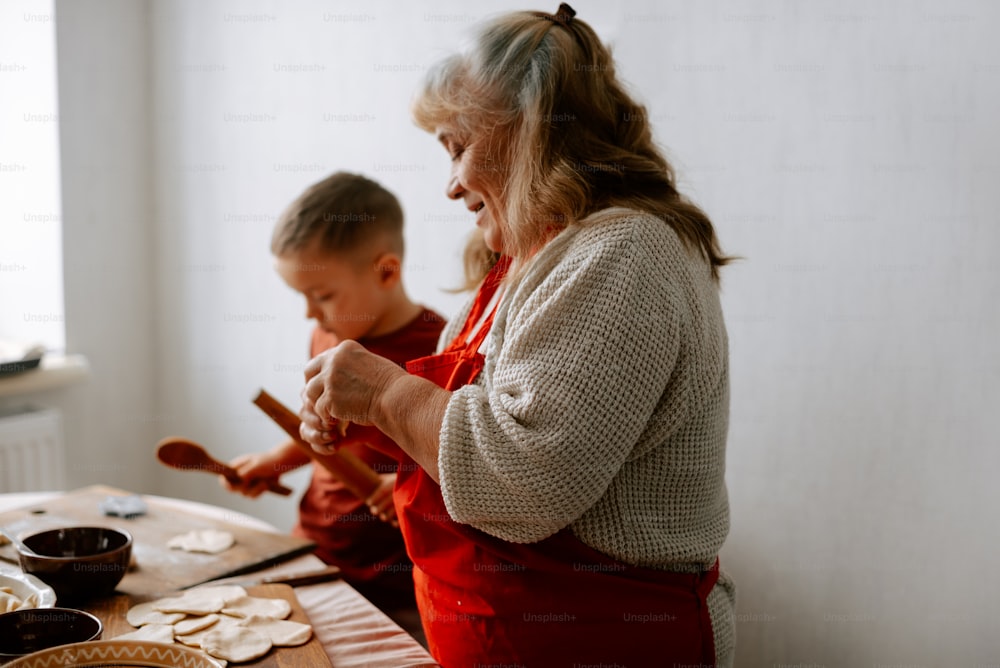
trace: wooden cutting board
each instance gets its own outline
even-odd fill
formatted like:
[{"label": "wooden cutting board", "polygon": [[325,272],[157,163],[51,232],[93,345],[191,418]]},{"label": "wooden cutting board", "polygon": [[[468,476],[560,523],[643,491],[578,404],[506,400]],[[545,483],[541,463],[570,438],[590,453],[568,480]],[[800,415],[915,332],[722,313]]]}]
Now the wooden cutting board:
[{"label": "wooden cutting board", "polygon": [[[311,551],[316,545],[303,538],[258,530],[238,523],[240,514],[233,513],[231,520],[209,518],[182,510],[151,497],[143,497],[149,509],[145,515],[131,519],[105,516],[99,508],[100,502],[109,496],[131,494],[126,491],[105,486],[93,486],[60,495],[48,501],[0,513],[0,523],[18,533],[72,525],[110,526],[127,530],[133,537],[133,559],[135,564],[119,584],[117,591],[137,596],[180,589],[218,578],[253,571]],[[197,529],[214,529],[232,532],[236,544],[218,555],[193,553],[166,547],[170,538]],[[0,548],[0,557],[18,563],[17,554],[11,545]]]},{"label": "wooden cutting board", "polygon": [[[230,662],[231,666],[269,668],[333,668],[315,632],[307,644],[295,647],[272,648],[264,657],[252,662],[236,664]],[[99,618],[104,625],[102,640],[111,640],[118,636],[136,630],[126,621],[126,614],[131,605],[159,597],[154,595],[132,596],[117,594],[94,602],[83,608]],[[311,623],[290,586],[282,584],[270,584],[247,587],[249,595],[270,598],[283,598],[291,604],[292,612],[288,619],[307,624]]]}]

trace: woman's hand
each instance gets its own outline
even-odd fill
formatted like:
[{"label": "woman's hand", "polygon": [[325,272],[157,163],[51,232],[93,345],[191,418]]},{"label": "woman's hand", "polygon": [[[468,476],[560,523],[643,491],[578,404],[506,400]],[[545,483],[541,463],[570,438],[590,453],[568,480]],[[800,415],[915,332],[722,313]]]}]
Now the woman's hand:
[{"label": "woman's hand", "polygon": [[358,343],[347,340],[317,356],[306,365],[305,373],[307,382],[302,394],[300,436],[318,452],[328,454],[334,451],[341,437],[337,428],[337,420],[344,420],[364,425],[373,425],[398,444],[433,480],[438,481],[437,465],[439,434],[451,393],[435,385],[432,381],[411,375],[391,361],[371,353]]},{"label": "woman's hand", "polygon": [[399,526],[396,516],[396,512],[393,500],[393,490],[396,478],[396,474],[380,474],[381,482],[378,488],[365,501],[373,515],[395,527]]},{"label": "woman's hand", "polygon": [[382,393],[397,378],[408,374],[394,363],[370,352],[354,341],[347,340],[313,358],[305,368],[306,385],[302,392],[302,400],[300,436],[317,451],[326,454],[334,450],[340,435],[336,427],[337,421],[349,421],[364,425],[377,424],[380,417],[378,411]]}]

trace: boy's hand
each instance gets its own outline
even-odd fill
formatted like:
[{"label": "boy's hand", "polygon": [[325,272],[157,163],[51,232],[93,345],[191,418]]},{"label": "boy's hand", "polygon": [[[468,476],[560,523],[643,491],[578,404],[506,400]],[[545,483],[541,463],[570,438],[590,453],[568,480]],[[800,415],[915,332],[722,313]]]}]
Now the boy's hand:
[{"label": "boy's hand", "polygon": [[396,478],[396,474],[381,474],[381,483],[374,493],[365,500],[372,514],[395,527],[399,526],[393,499],[393,490]]},{"label": "boy's hand", "polygon": [[221,475],[220,480],[222,484],[228,491],[239,493],[250,498],[256,498],[268,489],[268,481],[277,482],[280,477],[282,470],[274,459],[265,454],[244,454],[230,461],[229,465],[235,469],[240,477],[240,483],[233,485]]}]

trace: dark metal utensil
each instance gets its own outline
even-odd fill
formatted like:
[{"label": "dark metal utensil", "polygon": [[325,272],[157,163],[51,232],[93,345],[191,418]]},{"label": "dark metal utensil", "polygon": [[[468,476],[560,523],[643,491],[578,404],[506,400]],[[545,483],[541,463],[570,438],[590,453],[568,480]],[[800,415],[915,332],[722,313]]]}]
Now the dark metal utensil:
[{"label": "dark metal utensil", "polygon": [[31,555],[37,555],[34,551],[22,542],[15,534],[4,527],[0,525],[0,533],[12,543],[19,552]]}]

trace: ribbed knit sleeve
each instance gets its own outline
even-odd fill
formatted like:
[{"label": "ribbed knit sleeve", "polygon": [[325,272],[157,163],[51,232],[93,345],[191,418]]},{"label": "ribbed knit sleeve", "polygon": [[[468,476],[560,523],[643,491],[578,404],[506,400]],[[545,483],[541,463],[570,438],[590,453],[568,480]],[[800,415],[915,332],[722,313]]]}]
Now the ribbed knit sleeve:
[{"label": "ribbed knit sleeve", "polygon": [[[662,269],[664,245],[683,253],[672,231],[656,220],[657,228],[634,220],[593,226],[557,237],[536,256],[523,280],[502,301],[490,340],[482,384],[466,386],[452,394],[442,428],[439,461],[443,497],[453,518],[512,542],[537,542],[577,520],[600,499],[637,446],[674,375],[682,324],[689,317],[678,287]],[[657,421],[678,424],[685,418],[687,401],[680,393],[667,411],[657,414]]]}]

